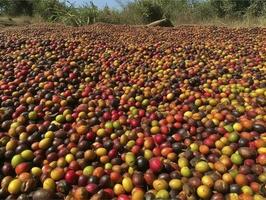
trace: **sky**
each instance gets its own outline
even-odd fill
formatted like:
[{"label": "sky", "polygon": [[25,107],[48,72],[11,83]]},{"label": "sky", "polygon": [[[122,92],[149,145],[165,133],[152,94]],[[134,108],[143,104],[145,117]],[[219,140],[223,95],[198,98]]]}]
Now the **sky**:
[{"label": "sky", "polygon": [[[118,8],[116,9],[120,8],[120,7],[116,0],[92,0],[92,1],[96,6],[100,8],[104,8],[107,5],[112,8]],[[72,3],[73,3],[77,6],[81,6],[87,3],[90,3],[90,0],[67,0]],[[125,1],[125,3],[129,0],[119,0],[124,3]]]}]

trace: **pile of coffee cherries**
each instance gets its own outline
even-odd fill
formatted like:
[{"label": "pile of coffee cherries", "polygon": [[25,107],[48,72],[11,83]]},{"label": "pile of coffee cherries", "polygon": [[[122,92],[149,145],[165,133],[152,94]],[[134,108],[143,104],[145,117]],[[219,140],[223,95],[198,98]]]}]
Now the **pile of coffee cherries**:
[{"label": "pile of coffee cherries", "polygon": [[161,199],[194,200],[204,199],[217,200],[264,200],[266,196],[266,28],[239,28],[184,26],[173,28],[156,28],[121,26],[98,24],[77,28],[42,24],[24,27],[8,28],[0,30],[0,199],[37,200],[62,199],[72,200],[94,200],[111,199],[124,200]]}]

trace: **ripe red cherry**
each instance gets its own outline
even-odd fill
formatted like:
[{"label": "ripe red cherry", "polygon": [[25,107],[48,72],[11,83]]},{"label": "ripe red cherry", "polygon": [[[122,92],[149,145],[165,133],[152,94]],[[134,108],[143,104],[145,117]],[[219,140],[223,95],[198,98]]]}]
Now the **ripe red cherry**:
[{"label": "ripe red cherry", "polygon": [[141,146],[135,145],[131,148],[131,152],[135,154],[136,155],[140,152],[141,148],[139,147]]},{"label": "ripe red cherry", "polygon": [[114,196],[114,193],[112,189],[111,188],[107,188],[103,190],[108,194],[108,195],[111,200]]},{"label": "ripe red cherry", "polygon": [[263,166],[265,166],[266,164],[266,153],[262,153],[264,154],[260,154],[256,159],[256,162]]},{"label": "ripe red cherry", "polygon": [[142,146],[144,142],[144,139],[142,138],[137,138],[136,143],[137,145]]},{"label": "ripe red cherry", "polygon": [[78,177],[74,170],[70,170],[66,172],[65,177],[66,182],[70,184],[76,184],[78,180]]},{"label": "ripe red cherry", "polygon": [[110,120],[112,115],[111,114],[110,112],[105,112],[103,115],[104,120]]},{"label": "ripe red cherry", "polygon": [[214,141],[209,138],[206,138],[203,143],[208,146],[211,147],[215,146],[214,145]]},{"label": "ripe red cherry", "polygon": [[154,137],[155,142],[160,145],[161,144],[164,142],[165,142],[166,138],[166,136],[161,134],[156,134]]},{"label": "ripe red cherry", "polygon": [[91,194],[95,194],[97,192],[98,186],[96,184],[92,183],[91,183],[86,186],[86,190]]},{"label": "ripe red cherry", "polygon": [[130,124],[133,128],[139,126],[139,121],[136,119],[131,119],[130,122]]},{"label": "ripe red cherry", "polygon": [[111,149],[108,153],[108,157],[112,159],[113,157],[114,159],[117,154],[117,150],[115,149]]},{"label": "ripe red cherry", "polygon": [[126,195],[124,194],[122,194],[118,196],[117,200],[130,200],[130,198]]},{"label": "ripe red cherry", "polygon": [[80,166],[78,162],[74,160],[70,162],[69,167],[71,169],[75,171],[79,170],[80,168]]},{"label": "ripe red cherry", "polygon": [[95,137],[95,133],[92,132],[88,132],[86,135],[87,140],[92,141],[93,141],[93,140]]},{"label": "ripe red cherry", "polygon": [[152,153],[156,156],[160,156],[161,154],[161,148],[159,147],[155,147],[152,152],[154,152]]},{"label": "ripe red cherry", "polygon": [[140,117],[144,117],[145,115],[145,110],[141,109],[140,109],[138,113],[138,114]]},{"label": "ripe red cherry", "polygon": [[182,122],[183,120],[183,115],[181,114],[178,114],[174,115],[175,120],[178,122]]},{"label": "ripe red cherry", "polygon": [[157,173],[161,171],[163,167],[163,165],[159,157],[155,157],[151,159],[150,158],[149,165],[150,169],[154,172]]},{"label": "ripe red cherry", "polygon": [[254,165],[255,163],[255,161],[251,159],[246,159],[244,162],[244,164],[250,167]]},{"label": "ripe red cherry", "polygon": [[75,73],[70,73],[69,76],[70,79],[76,79],[77,78],[77,74]]},{"label": "ripe red cherry", "polygon": [[119,114],[116,112],[114,113],[112,113],[112,115],[111,119],[114,121],[118,119],[119,118]]},{"label": "ripe red cherry", "polygon": [[166,126],[161,126],[160,130],[162,134],[163,134],[167,135],[169,131],[169,128]]},{"label": "ripe red cherry", "polygon": [[157,118],[157,117],[156,113],[151,113],[149,117],[151,121],[152,120],[156,120]]},{"label": "ripe red cherry", "polygon": [[182,136],[179,134],[177,133],[172,136],[173,137],[176,142],[177,140],[177,142],[182,140]]}]

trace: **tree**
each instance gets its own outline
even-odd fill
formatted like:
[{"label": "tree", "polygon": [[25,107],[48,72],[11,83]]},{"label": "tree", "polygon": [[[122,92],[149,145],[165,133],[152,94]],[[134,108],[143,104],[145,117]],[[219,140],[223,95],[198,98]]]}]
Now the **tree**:
[{"label": "tree", "polygon": [[218,0],[210,0],[212,6],[215,10],[217,16],[220,17],[224,17],[235,18],[242,17],[246,12],[251,5],[251,1],[253,0],[222,0],[224,1]]},{"label": "tree", "polygon": [[224,3],[223,1],[219,0],[210,0],[210,4],[213,9],[215,12],[217,16],[221,18],[225,16]]},{"label": "tree", "polygon": [[247,10],[247,14],[255,17],[266,16],[266,1],[264,0],[251,0],[251,4]]},{"label": "tree", "polygon": [[33,14],[33,0],[18,0],[20,1],[14,0],[1,0],[1,2],[0,7],[3,3],[4,13],[13,16],[17,16],[21,15],[32,16]]},{"label": "tree", "polygon": [[232,17],[239,17],[243,16],[246,12],[248,8],[251,4],[251,0],[240,0],[242,1],[236,0],[228,0],[224,1],[224,8],[227,16]]},{"label": "tree", "polygon": [[164,18],[165,17],[169,19],[172,19],[176,17],[176,15],[180,13],[184,13],[188,10],[189,6],[188,0],[157,0],[156,2],[159,4],[163,11]]},{"label": "tree", "polygon": [[161,6],[155,1],[145,0],[138,0],[137,3],[141,11],[143,20],[144,22],[149,23],[156,20],[162,19],[163,15],[163,10]]},{"label": "tree", "polygon": [[205,2],[200,2],[194,3],[192,10],[194,19],[196,21],[202,21],[207,20],[213,18],[216,14],[214,10],[212,9],[211,2],[207,1],[203,1]]},{"label": "tree", "polygon": [[59,2],[59,0],[34,0],[34,12],[35,14],[40,16],[44,19],[47,20],[51,20],[53,21],[57,19],[61,13],[62,12],[68,9],[64,2]]},{"label": "tree", "polygon": [[112,9],[107,6],[106,6],[101,10],[99,10],[98,15],[96,21],[107,23],[118,24],[121,22],[120,13],[119,11]]},{"label": "tree", "polygon": [[7,0],[0,0],[0,14],[5,14],[7,11],[8,6],[9,8],[9,3],[11,3]]}]

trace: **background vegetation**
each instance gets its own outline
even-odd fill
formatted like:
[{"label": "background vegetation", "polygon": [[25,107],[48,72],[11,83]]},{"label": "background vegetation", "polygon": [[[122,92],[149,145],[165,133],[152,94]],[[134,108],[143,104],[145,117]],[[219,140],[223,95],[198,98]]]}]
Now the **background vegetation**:
[{"label": "background vegetation", "polygon": [[37,18],[49,22],[59,22],[68,25],[80,26],[97,22],[120,24],[146,24],[165,17],[170,19],[175,24],[196,24],[200,23],[228,25],[235,23],[243,25],[266,25],[266,0],[137,0],[125,3],[125,1],[117,0],[121,7],[121,9],[112,9],[108,7],[101,9],[96,6],[91,2],[79,7],[77,7],[67,1],[51,0],[0,0],[0,15],[7,16],[11,19],[12,17],[27,16],[31,19]]}]

